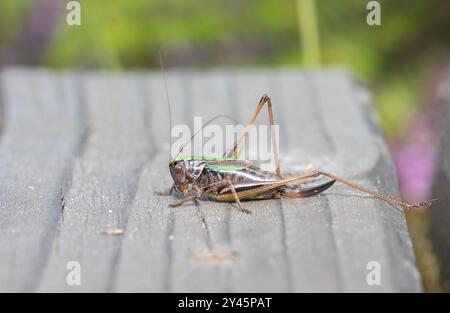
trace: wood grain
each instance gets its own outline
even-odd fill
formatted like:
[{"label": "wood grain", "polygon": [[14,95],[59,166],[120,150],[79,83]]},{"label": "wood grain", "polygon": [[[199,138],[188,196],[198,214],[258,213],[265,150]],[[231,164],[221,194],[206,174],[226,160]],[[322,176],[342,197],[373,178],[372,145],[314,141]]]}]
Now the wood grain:
[{"label": "wood grain", "polygon": [[[245,202],[244,207],[252,211],[251,215],[243,215],[232,204],[204,201],[175,208],[168,206],[175,198],[159,196],[154,192],[167,190],[172,185],[168,169],[168,115],[161,74],[156,72],[114,74],[103,72],[77,73],[22,69],[10,69],[3,72],[1,85],[3,121],[0,145],[0,291],[139,291],[242,292],[365,291],[369,292],[422,291],[421,280],[417,271],[403,211],[337,184],[320,196],[311,198]],[[167,77],[172,105],[172,121],[192,126],[193,116],[203,116],[203,122],[218,114],[229,114],[243,124],[247,122],[261,95],[267,92],[272,99],[276,124],[280,125],[281,168],[285,177],[312,167],[329,171],[398,198],[396,182],[390,157],[370,103],[370,94],[343,71],[336,69],[306,72],[284,69],[259,69],[237,70],[216,69],[208,71],[168,71]],[[66,283],[67,263],[74,260],[81,264],[81,286],[70,286]],[[381,263],[381,286],[369,286],[366,282],[368,261]],[[121,230],[124,234],[108,235],[103,232]],[[267,123],[267,113],[263,112],[259,123]]]}]

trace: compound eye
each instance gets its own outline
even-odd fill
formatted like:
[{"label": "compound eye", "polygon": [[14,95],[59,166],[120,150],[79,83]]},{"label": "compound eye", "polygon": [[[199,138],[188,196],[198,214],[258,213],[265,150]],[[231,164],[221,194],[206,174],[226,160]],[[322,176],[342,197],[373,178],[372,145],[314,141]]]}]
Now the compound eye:
[{"label": "compound eye", "polygon": [[179,173],[183,171],[183,166],[181,164],[177,164],[176,166],[175,164],[175,170],[178,174]]}]

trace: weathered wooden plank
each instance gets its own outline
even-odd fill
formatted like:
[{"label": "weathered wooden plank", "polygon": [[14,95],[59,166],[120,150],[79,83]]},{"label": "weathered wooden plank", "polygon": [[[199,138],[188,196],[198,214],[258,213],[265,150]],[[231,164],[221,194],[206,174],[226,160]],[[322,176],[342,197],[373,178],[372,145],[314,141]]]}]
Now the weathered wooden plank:
[{"label": "weathered wooden plank", "polygon": [[[192,259],[195,253],[214,249],[223,250],[230,250],[224,232],[226,232],[226,216],[229,215],[230,205],[215,203],[208,204],[207,210],[214,215],[215,222],[211,221],[204,211],[203,204],[198,207],[189,205],[174,209],[167,208],[172,198],[154,196],[154,191],[169,189],[171,182],[168,174],[168,152],[161,152],[152,162],[143,176],[136,197],[137,201],[129,222],[127,234],[124,239],[123,257],[119,266],[116,290],[155,291],[223,291],[229,289],[228,267],[207,266]],[[226,73],[220,72],[203,75],[189,75],[175,72],[167,75],[173,107],[173,122],[191,125],[194,116],[202,116],[205,121],[216,114],[210,107],[197,105],[203,103],[206,98],[220,106],[226,106],[226,83],[224,79]],[[162,90],[161,77],[149,76],[146,82],[151,107],[166,107],[166,102]],[[156,134],[162,135],[167,141],[167,112],[159,110],[158,114],[154,114],[152,120]],[[148,266],[142,267],[142,261]]]},{"label": "weathered wooden plank", "polygon": [[116,276],[116,267],[121,255],[122,236],[109,236],[102,233],[108,229],[125,229],[128,221],[129,210],[134,201],[136,188],[143,168],[155,152],[149,141],[148,112],[143,104],[141,91],[134,77],[97,74],[83,76],[80,96],[85,107],[84,122],[86,133],[81,152],[74,165],[71,181],[68,190],[64,193],[65,205],[62,225],[40,283],[39,288],[44,291],[65,290],[70,291],[75,290],[66,284],[66,264],[73,260],[80,262],[82,274],[82,283],[76,291],[107,291],[112,290]]},{"label": "weathered wooden plank", "polygon": [[[403,211],[369,197],[356,194],[345,187],[337,186],[326,195],[330,226],[335,245],[340,277],[338,289],[349,291],[417,291],[421,290],[419,276],[416,269]],[[369,105],[357,98],[365,94],[343,72],[329,72],[326,76],[316,75],[310,80],[314,83],[322,118],[326,136],[330,139],[335,153],[320,167],[366,186],[377,189],[386,194],[397,197],[395,179],[389,154],[381,136],[376,129]],[[365,280],[367,273],[366,265],[370,261],[376,261],[380,263],[383,274],[382,286],[377,287],[368,286]]]},{"label": "weathered wooden plank", "polygon": [[[292,291],[289,262],[287,252],[283,214],[279,201],[262,201],[260,202],[245,202],[244,207],[254,213],[250,216],[241,217],[236,211],[230,218],[230,235],[233,247],[239,254],[239,258],[233,271],[233,284],[236,290],[268,292],[273,291]],[[236,73],[232,82],[232,88],[235,100],[235,105],[239,108],[238,115],[240,121],[245,124],[252,114],[261,96],[266,93],[271,96],[274,106],[275,122],[280,121],[283,116],[279,109],[278,90],[272,75],[265,75],[259,70]],[[257,123],[268,123],[268,118],[267,108],[264,108]]]},{"label": "weathered wooden plank", "polygon": [[[216,203],[211,207],[200,202],[198,206],[193,205],[184,206],[175,216],[175,229],[173,243],[174,256],[172,265],[171,290],[176,291],[189,290],[193,292],[209,292],[230,291],[229,269],[225,266],[213,266],[194,260],[194,254],[213,251],[232,251],[226,233],[226,227],[228,211],[234,209],[227,204]],[[227,74],[222,71],[211,71],[206,76],[193,72],[186,81],[188,87],[185,96],[187,103],[184,104],[184,113],[185,123],[192,125],[194,117],[202,117],[204,123],[218,114],[230,114],[229,97],[227,82]],[[216,108],[222,108],[222,112],[218,112]],[[212,221],[224,221],[217,224]]]},{"label": "weathered wooden plank", "polygon": [[72,94],[68,92],[68,82],[66,75],[43,71],[31,71],[18,69],[3,71],[1,89],[3,109],[3,129],[0,146],[0,291],[34,291],[41,277],[61,216],[62,206],[61,195],[67,183],[66,177],[72,166],[73,156],[77,152],[79,139],[79,106]]},{"label": "weathered wooden plank", "polygon": [[440,87],[441,95],[440,94],[443,107],[443,127],[440,140],[439,163],[436,180],[434,185],[433,198],[438,199],[431,208],[430,213],[430,221],[431,225],[430,230],[431,236],[435,250],[439,260],[441,285],[445,292],[450,292],[450,230],[449,226],[450,222],[450,207],[449,209],[450,197],[448,191],[450,183],[450,92],[450,68]]},{"label": "weathered wooden plank", "polygon": [[[197,206],[190,204],[177,208],[167,207],[174,198],[158,196],[153,193],[170,187],[171,179],[168,173],[168,121],[162,79],[159,73],[113,75],[106,73],[90,73],[78,77],[65,75],[66,92],[79,113],[69,154],[72,166],[64,175],[70,181],[63,190],[64,212],[54,240],[50,242],[38,277],[32,278],[34,288],[41,291],[353,291],[421,291],[420,278],[417,272],[403,213],[395,208],[337,185],[321,196],[307,199],[245,202],[243,206],[252,211],[253,215],[243,215],[231,204],[202,202]],[[287,175],[304,171],[309,167],[324,169],[397,197],[395,178],[385,143],[378,130],[366,91],[355,84],[344,72],[336,70],[304,73],[291,70],[251,70],[239,71],[215,70],[205,72],[169,71],[167,75],[172,104],[172,122],[192,125],[193,116],[202,116],[204,121],[218,114],[229,114],[245,124],[262,94],[267,93],[272,97],[276,123],[280,123],[280,143],[283,172]],[[82,286],[67,286],[66,281],[66,263],[72,260],[80,262],[82,273]],[[366,282],[368,261],[377,261],[381,264],[382,286],[370,287]],[[226,265],[194,258],[199,252],[208,255],[224,253],[231,257]],[[101,233],[108,228],[122,228],[125,232],[123,236],[108,236]],[[41,218],[34,228],[48,229],[48,218]],[[16,219],[5,231],[11,235],[13,227],[21,229]],[[23,248],[19,241],[19,246],[9,245],[11,255]],[[9,275],[18,284],[23,284],[23,276]],[[259,122],[265,123],[268,115],[264,111]],[[0,278],[7,277],[5,272],[0,272]],[[59,134],[66,139],[72,134]],[[19,173],[23,180],[28,173]]]},{"label": "weathered wooden plank", "polygon": [[[149,121],[150,125],[150,136],[152,143],[156,143],[157,147],[151,160],[143,167],[133,204],[130,209],[130,215],[123,240],[121,257],[117,267],[117,278],[113,291],[146,291],[153,292],[170,291],[171,287],[172,263],[173,250],[172,243],[174,237],[175,219],[175,211],[168,208],[171,198],[155,196],[155,192],[167,191],[171,184],[171,178],[167,175],[169,155],[168,135],[170,130],[168,122],[168,111],[161,76],[157,75],[149,75],[143,77],[141,82],[144,104],[150,107]],[[182,104],[181,92],[171,95],[172,101]],[[178,88],[182,83],[174,84],[174,79],[169,75],[169,87]],[[180,111],[174,110],[174,119],[181,117]]]},{"label": "weathered wooden plank", "polygon": [[[320,196],[315,198],[305,199],[301,202],[287,199],[280,202],[285,224],[287,255],[291,264],[290,273],[294,291],[336,291],[343,290],[340,263],[340,256],[336,247],[336,243],[332,229],[332,219],[329,204],[328,196]],[[284,132],[289,139],[288,143],[294,148],[285,156],[284,171],[290,173],[307,171],[307,167],[321,168],[328,163],[335,153],[331,138],[326,131],[319,101],[319,86],[313,81],[309,81],[315,77],[311,75],[300,75],[290,72],[280,74],[280,86],[282,98],[280,102],[280,111],[286,112],[284,116]],[[287,147],[281,145],[282,155]],[[297,119],[302,122],[298,128]],[[300,133],[299,128],[303,129]]]},{"label": "weathered wooden plank", "polygon": [[[402,219],[402,215],[395,216],[396,209],[384,205],[375,200],[356,196],[354,201],[342,200],[342,195],[336,194],[333,201],[343,206],[332,206],[326,196],[302,200],[264,201],[244,204],[255,213],[250,218],[230,209],[229,205],[214,203],[202,203],[199,208],[183,209],[183,227],[175,227],[177,235],[171,238],[177,253],[184,256],[172,264],[172,279],[176,276],[175,282],[165,284],[175,291],[189,290],[202,291],[210,290],[269,291],[281,291],[374,290],[366,284],[366,264],[372,260],[380,262],[387,274],[382,287],[375,290],[420,290],[420,284],[414,266],[413,259],[404,221],[395,225],[387,218],[377,222],[379,210],[395,210],[390,215],[393,220]],[[184,114],[192,116],[202,115],[207,119],[219,113],[233,114],[233,106],[240,108],[234,114],[240,120],[247,120],[261,94],[266,92],[271,95],[275,106],[277,120],[289,119],[294,112],[290,104],[296,101],[298,94],[291,95],[285,90],[311,90],[312,94],[304,101],[316,103],[303,112],[306,117],[302,126],[306,130],[310,127],[318,129],[309,137],[316,139],[298,146],[295,140],[291,151],[308,151],[311,144],[315,145],[316,154],[312,153],[310,159],[318,167],[337,172],[370,186],[373,172],[377,175],[379,188],[385,184],[395,191],[395,182],[389,164],[377,164],[378,158],[389,158],[379,133],[373,133],[373,127],[367,125],[368,113],[363,102],[358,112],[353,113],[358,94],[364,92],[355,87],[349,78],[339,72],[334,72],[328,81],[321,80],[320,75],[302,76],[295,72],[283,72],[264,75],[257,71],[232,75],[221,73],[226,79],[214,77],[218,73],[208,73],[208,77],[191,77],[186,83],[191,91],[185,98],[189,98],[189,110]],[[327,139],[332,139],[339,129],[328,130],[326,123],[334,123],[325,118],[321,123],[310,116],[323,116],[322,110],[334,105],[342,111],[338,113],[356,120],[362,119],[356,141],[343,142],[346,137],[355,134],[343,134],[326,146]],[[202,249],[213,251],[229,251],[238,253],[238,261],[232,266],[205,268],[192,261],[192,254]],[[406,267],[403,274],[412,280],[403,282],[401,278],[390,273],[391,263],[399,261],[404,265],[409,258],[410,268]],[[362,154],[367,163],[347,162],[355,157],[349,153],[353,150]],[[386,227],[393,233],[395,243],[391,248],[384,240]],[[341,91],[341,97],[327,97],[322,93],[331,92],[334,87]],[[347,175],[337,163],[346,159],[346,165],[352,175]],[[292,171],[305,168],[306,164],[299,163],[286,169]],[[293,155],[282,153],[288,164],[295,164]],[[294,121],[289,124],[291,132],[298,132],[297,125]],[[339,219],[340,211],[347,211],[347,218]],[[230,98],[225,91],[231,92],[233,105],[226,105]],[[387,171],[386,183],[381,182],[384,174],[381,170]],[[354,177],[357,170],[367,177]],[[120,285],[126,291],[127,282],[123,281]],[[340,192],[350,194],[345,188],[339,188]],[[204,240],[198,229],[204,228]],[[224,108],[219,112],[214,112],[214,107]],[[178,213],[174,221],[178,226]],[[361,245],[361,240],[367,241],[366,245]],[[133,241],[140,237],[133,234]],[[410,254],[402,255],[406,249]],[[286,138],[286,142],[290,143],[292,139]],[[336,128],[340,127],[339,123],[335,123]]]}]

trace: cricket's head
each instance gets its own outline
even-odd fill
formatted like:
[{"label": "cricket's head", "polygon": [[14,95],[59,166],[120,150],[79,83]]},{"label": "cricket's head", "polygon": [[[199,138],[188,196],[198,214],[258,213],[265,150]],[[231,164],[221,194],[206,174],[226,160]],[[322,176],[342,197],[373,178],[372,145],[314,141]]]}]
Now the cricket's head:
[{"label": "cricket's head", "polygon": [[169,163],[169,169],[174,182],[174,187],[176,191],[181,193],[185,195],[188,193],[188,184],[189,184],[186,173],[187,171],[185,162],[182,160],[174,160]]},{"label": "cricket's head", "polygon": [[194,184],[201,174],[206,164],[206,160],[191,158],[182,158],[178,159],[175,159],[170,162],[169,165],[170,172],[174,182],[174,187],[176,191],[181,193],[184,195],[188,194],[189,190],[189,184]]}]

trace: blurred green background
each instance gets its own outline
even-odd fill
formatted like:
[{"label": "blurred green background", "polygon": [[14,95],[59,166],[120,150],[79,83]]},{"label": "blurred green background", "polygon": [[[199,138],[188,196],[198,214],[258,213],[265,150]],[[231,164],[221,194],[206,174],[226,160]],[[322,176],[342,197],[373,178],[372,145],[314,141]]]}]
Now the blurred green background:
[{"label": "blurred green background", "polygon": [[[410,200],[429,198],[436,160],[436,143],[438,131],[439,103],[438,86],[445,66],[449,61],[450,35],[450,0],[377,1],[381,4],[381,26],[369,26],[366,21],[368,0],[335,1],[331,0],[227,0],[139,0],[127,1],[81,0],[81,26],[66,25],[66,0],[0,0],[0,67],[11,65],[41,66],[58,68],[105,69],[112,70],[158,68],[157,51],[163,51],[166,65],[170,67],[259,66],[291,66],[300,67],[343,66],[366,85],[374,93],[374,104],[380,115],[383,129],[389,141],[396,164],[402,196]],[[427,238],[427,213],[422,212],[409,219],[415,250],[427,291],[439,291],[438,272],[431,245]],[[418,172],[410,169],[421,168]]]}]

